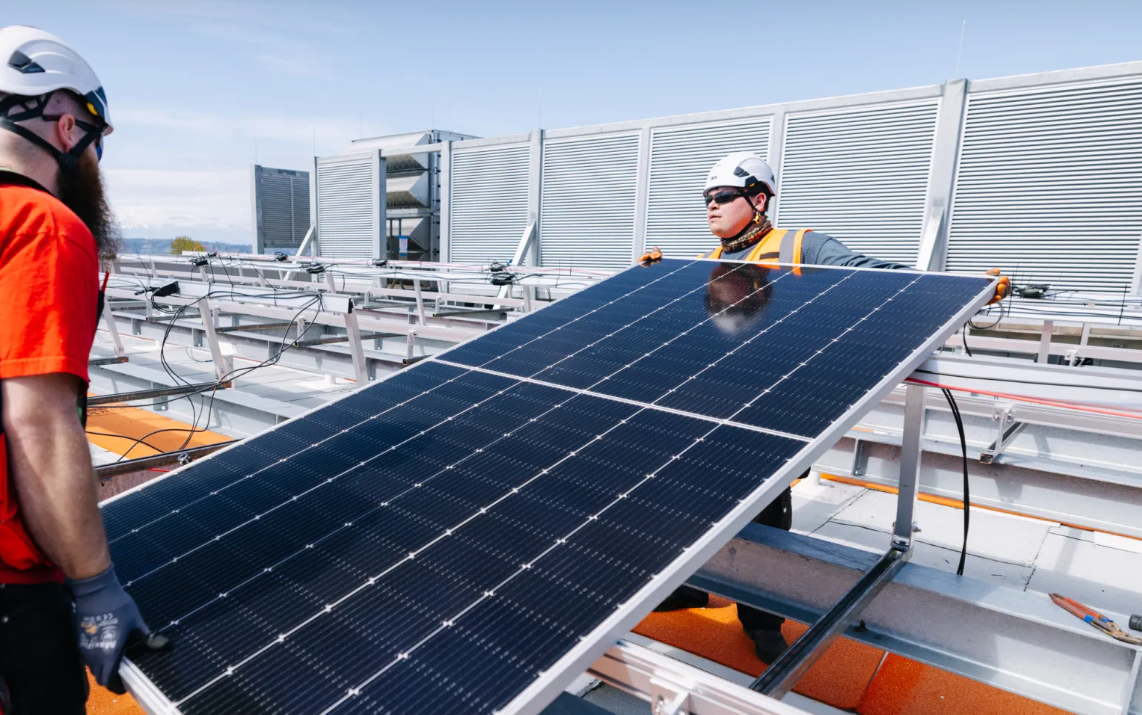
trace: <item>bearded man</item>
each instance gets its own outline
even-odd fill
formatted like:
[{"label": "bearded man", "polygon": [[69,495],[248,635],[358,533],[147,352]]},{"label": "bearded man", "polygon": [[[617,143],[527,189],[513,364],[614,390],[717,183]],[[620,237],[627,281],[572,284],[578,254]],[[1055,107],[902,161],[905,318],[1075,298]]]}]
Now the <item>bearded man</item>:
[{"label": "bearded man", "polygon": [[137,608],[116,577],[102,523],[89,450],[82,423],[88,378],[88,359],[101,307],[99,257],[114,252],[113,220],[105,200],[99,168],[103,138],[112,132],[104,89],[87,63],[60,39],[33,27],[0,27],[0,240],[0,489],[0,702],[4,713],[84,713],[87,694],[86,662],[99,682],[123,693],[117,670],[127,640],[148,632]]}]

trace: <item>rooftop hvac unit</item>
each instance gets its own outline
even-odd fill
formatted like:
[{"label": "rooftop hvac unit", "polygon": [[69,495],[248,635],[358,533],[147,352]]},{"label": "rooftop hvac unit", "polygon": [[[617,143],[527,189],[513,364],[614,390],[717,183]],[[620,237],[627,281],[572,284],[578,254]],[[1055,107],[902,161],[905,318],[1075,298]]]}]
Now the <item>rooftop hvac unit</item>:
[{"label": "rooftop hvac unit", "polygon": [[[432,130],[356,140],[352,144],[353,153],[335,157],[316,158],[317,173],[316,192],[318,252],[325,257],[398,258],[401,237],[407,238],[408,258],[436,261],[439,257],[439,153],[435,151],[415,152],[415,147],[472,137],[449,132]],[[391,153],[408,147],[409,152]]]},{"label": "rooftop hvac unit", "polygon": [[389,211],[396,209],[421,209],[430,208],[429,175],[426,171],[417,175],[395,176],[387,178],[387,204]]},{"label": "rooftop hvac unit", "polygon": [[309,172],[265,167],[255,164],[252,168],[252,189],[253,223],[255,231],[255,252],[296,251],[300,246],[310,226],[310,181]]}]

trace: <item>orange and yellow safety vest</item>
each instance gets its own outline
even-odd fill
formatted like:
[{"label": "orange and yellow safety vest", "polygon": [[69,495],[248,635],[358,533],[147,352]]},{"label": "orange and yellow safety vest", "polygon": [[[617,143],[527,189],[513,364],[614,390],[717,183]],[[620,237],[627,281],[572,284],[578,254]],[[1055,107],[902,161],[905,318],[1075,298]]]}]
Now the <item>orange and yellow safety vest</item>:
[{"label": "orange and yellow safety vest", "polygon": [[[799,265],[802,261],[802,244],[804,235],[813,229],[804,229],[795,231],[784,229],[773,229],[764,236],[742,260],[748,262],[774,262],[789,265]],[[712,259],[720,259],[724,249],[719,245],[711,253],[700,257]]]}]

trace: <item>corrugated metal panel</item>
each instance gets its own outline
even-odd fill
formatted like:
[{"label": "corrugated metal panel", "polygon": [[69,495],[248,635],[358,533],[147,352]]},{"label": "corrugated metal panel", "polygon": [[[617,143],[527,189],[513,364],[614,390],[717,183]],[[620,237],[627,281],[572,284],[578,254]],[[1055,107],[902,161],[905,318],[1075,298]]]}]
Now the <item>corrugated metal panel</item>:
[{"label": "corrugated metal panel", "polygon": [[653,129],[651,143],[647,213],[646,246],[658,245],[667,256],[689,258],[712,249],[718,242],[710,233],[701,194],[710,168],[720,159],[733,151],[754,151],[766,157],[772,117],[763,117],[729,123],[712,123]]},{"label": "corrugated metal panel", "polygon": [[1081,83],[1030,91],[969,95],[954,201],[947,262],[948,270],[976,272],[1000,266],[1018,283],[1046,283],[1059,288],[1121,291],[1130,284],[1142,228],[1142,81],[1111,83]]},{"label": "corrugated metal panel", "polygon": [[787,116],[775,224],[782,228],[797,229],[807,228],[831,235],[855,251],[913,266],[917,259],[935,136],[938,100],[912,104],[884,105],[862,109]]},{"label": "corrugated metal panel", "polygon": [[496,146],[454,151],[451,168],[452,177],[450,215],[450,261],[483,262],[511,259],[527,225],[528,211],[528,195],[529,145],[521,144]]},{"label": "corrugated metal panel", "polygon": [[373,160],[368,154],[352,157],[319,159],[317,165],[317,202],[318,210],[317,229],[321,256],[333,258],[373,258],[375,231],[374,203],[377,199],[374,184]]},{"label": "corrugated metal panel", "polygon": [[548,267],[570,267],[577,266],[623,268],[632,263],[639,138],[637,133],[550,140],[544,143],[540,220],[540,241],[541,265]]}]

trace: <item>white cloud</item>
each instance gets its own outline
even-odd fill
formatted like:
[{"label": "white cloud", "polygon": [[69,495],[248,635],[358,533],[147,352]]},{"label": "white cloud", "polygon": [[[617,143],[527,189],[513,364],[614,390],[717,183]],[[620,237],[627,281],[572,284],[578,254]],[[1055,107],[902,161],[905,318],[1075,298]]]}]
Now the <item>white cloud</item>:
[{"label": "white cloud", "polygon": [[115,124],[126,126],[131,125],[197,133],[215,137],[234,136],[310,143],[313,139],[315,130],[319,140],[324,144],[335,143],[342,146],[358,136],[359,122],[355,119],[331,116],[234,116],[180,111],[176,112],[164,109],[123,107],[116,109]]},{"label": "white cloud", "polygon": [[252,236],[249,170],[197,171],[193,170],[110,168],[105,171],[110,202],[126,235],[132,236],[149,235],[161,236],[171,231],[179,230],[196,235],[244,235],[247,241]]},{"label": "white cloud", "polygon": [[254,57],[258,62],[265,66],[288,74],[305,77],[321,76],[325,73],[311,61],[271,54],[261,54]]}]

